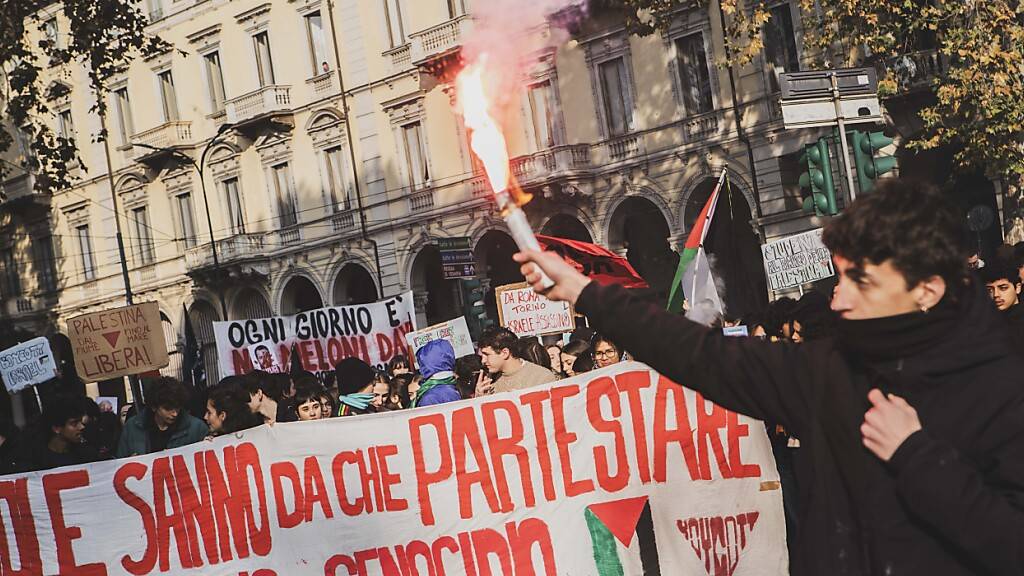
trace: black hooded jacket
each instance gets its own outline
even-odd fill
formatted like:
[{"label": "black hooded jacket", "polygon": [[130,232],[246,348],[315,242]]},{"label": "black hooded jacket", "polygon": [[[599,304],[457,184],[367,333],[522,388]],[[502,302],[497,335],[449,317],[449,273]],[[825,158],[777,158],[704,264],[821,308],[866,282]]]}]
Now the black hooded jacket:
[{"label": "black hooded jacket", "polygon": [[[1024,573],[1024,389],[1024,361],[1010,351],[1005,338],[994,337],[1006,328],[978,282],[966,287],[956,303],[944,301],[932,311],[876,320],[840,321],[840,336],[799,345],[730,337],[638,301],[620,287],[589,284],[576,304],[596,329],[623,344],[634,357],[728,409],[782,425],[800,439],[807,465],[797,471],[800,488],[800,529],[790,570],[797,576],[1016,575]],[[900,395],[916,410],[924,428],[907,438],[887,464],[863,447],[860,428],[869,405],[867,394],[872,387]]]}]

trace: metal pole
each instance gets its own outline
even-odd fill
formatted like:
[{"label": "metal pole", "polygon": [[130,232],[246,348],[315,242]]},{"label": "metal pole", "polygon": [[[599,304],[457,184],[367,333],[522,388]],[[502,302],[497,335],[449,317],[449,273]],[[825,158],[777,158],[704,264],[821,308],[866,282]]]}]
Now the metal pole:
[{"label": "metal pole", "polygon": [[842,157],[845,168],[847,179],[850,200],[851,204],[856,198],[856,194],[854,186],[854,176],[850,166],[849,155],[846,135],[845,130],[845,124],[841,107],[840,93],[838,85],[838,79],[836,73],[831,71],[830,76],[832,89],[834,106],[838,125]]},{"label": "metal pole", "polygon": [[215,239],[205,182],[204,171],[206,156],[208,152],[217,141],[219,137],[233,126],[230,124],[224,124],[218,129],[217,133],[210,141],[203,150],[200,157],[200,161],[197,165],[195,161],[190,159],[191,163],[195,166],[199,174],[210,239],[215,272],[217,276],[217,291],[220,302],[222,315],[222,320],[227,321],[228,317],[223,283],[221,277],[221,271],[217,247]]},{"label": "metal pole", "polygon": [[[114,182],[112,165],[109,148],[109,132],[107,131],[105,110],[101,107],[99,112],[103,137],[104,153],[109,187],[116,228],[116,240],[118,249],[127,305],[133,305],[133,297],[127,264],[117,199]],[[145,401],[139,377],[133,375],[128,378],[134,402],[139,403]],[[104,94],[98,93],[96,98],[103,98]]]}]

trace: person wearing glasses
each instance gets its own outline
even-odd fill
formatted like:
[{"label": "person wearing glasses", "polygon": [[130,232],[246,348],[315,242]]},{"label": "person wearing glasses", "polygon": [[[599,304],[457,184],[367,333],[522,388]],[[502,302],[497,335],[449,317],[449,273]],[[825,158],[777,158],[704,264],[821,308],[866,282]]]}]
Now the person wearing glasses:
[{"label": "person wearing glasses", "polygon": [[595,363],[595,367],[599,369],[618,363],[622,360],[622,352],[619,346],[598,332],[594,337],[591,344],[591,352]]}]

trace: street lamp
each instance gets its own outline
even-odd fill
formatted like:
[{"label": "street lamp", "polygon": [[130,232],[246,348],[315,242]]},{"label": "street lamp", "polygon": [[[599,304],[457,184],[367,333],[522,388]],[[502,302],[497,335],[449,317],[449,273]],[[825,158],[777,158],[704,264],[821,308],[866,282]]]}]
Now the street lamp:
[{"label": "street lamp", "polygon": [[[215,273],[219,279],[221,272],[217,246],[214,236],[214,233],[205,183],[204,170],[207,154],[211,149],[227,131],[235,125],[228,123],[224,123],[218,129],[214,136],[203,149],[198,163],[191,157],[175,149],[169,148],[152,146],[147,144],[135,143],[131,146],[168,153],[175,157],[185,161],[196,169],[199,175],[209,233],[211,241],[211,247]],[[228,320],[223,283],[217,281],[217,289],[223,320]]]}]

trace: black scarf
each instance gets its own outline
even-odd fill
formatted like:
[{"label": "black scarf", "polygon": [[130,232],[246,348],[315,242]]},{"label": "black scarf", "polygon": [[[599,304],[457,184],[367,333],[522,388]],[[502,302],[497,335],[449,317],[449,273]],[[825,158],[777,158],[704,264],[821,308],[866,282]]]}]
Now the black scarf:
[{"label": "black scarf", "polygon": [[960,311],[956,305],[944,299],[935,307],[927,312],[918,311],[890,317],[862,320],[850,320],[840,319],[837,324],[837,340],[844,351],[868,363],[889,362],[920,355],[935,347],[956,330],[960,315]]}]

